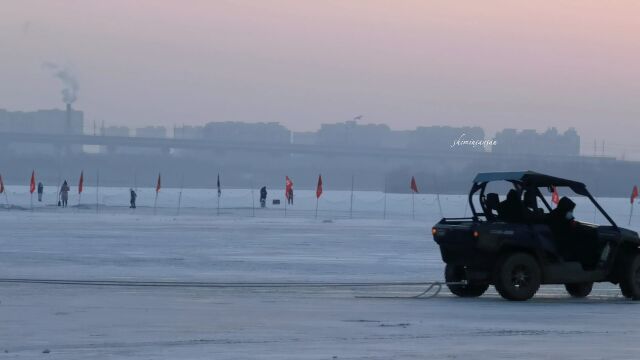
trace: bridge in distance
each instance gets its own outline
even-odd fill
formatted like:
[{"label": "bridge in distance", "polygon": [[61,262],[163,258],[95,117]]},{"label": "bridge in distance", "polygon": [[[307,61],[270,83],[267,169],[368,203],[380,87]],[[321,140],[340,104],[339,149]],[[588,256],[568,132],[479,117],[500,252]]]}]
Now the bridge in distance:
[{"label": "bridge in distance", "polygon": [[[523,155],[501,154],[479,151],[462,152],[445,149],[441,152],[432,152],[416,149],[404,149],[394,148],[315,145],[297,144],[259,143],[233,142],[224,142],[202,139],[153,138],[72,134],[50,134],[34,133],[0,132],[0,144],[21,143],[49,144],[63,148],[70,145],[93,145],[104,146],[111,150],[121,147],[136,148],[153,148],[161,150],[168,155],[172,149],[212,151],[239,151],[278,155],[297,154],[305,154],[323,156],[339,156],[385,158],[421,159],[458,158],[468,160],[522,158]],[[596,158],[570,156],[572,157],[559,157],[565,160],[571,158],[575,160],[581,159],[606,160],[600,157]],[[526,157],[537,157],[531,154]]]}]

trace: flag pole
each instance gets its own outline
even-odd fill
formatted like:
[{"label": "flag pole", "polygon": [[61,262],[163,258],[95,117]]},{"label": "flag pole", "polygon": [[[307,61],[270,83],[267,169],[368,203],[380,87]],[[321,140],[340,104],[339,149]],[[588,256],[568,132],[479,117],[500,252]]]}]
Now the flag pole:
[{"label": "flag pole", "polygon": [[319,199],[322,194],[323,190],[323,187],[322,178],[320,174],[318,177],[318,180],[316,188],[316,200],[315,217],[317,220],[318,211]]},{"label": "flag pole", "polygon": [[156,191],[154,202],[154,215],[158,214],[157,213],[157,203],[158,195],[158,191]]},{"label": "flag pole", "polygon": [[220,212],[220,204],[221,190],[220,177],[218,172],[217,179],[217,205],[216,216],[219,216]]},{"label": "flag pole", "polygon": [[636,185],[634,185],[630,199],[631,204],[630,209],[630,211],[628,224],[630,226],[633,213],[633,207],[635,199],[638,197],[638,189]]},{"label": "flag pole", "polygon": [[386,220],[387,204],[387,179],[385,175],[384,192],[384,200],[383,215],[383,219]]},{"label": "flag pole", "polygon": [[97,170],[96,183],[96,213],[99,213],[99,170]]},{"label": "flag pole", "polygon": [[154,215],[158,214],[157,213],[157,202],[161,185],[161,173],[159,173],[156,188],[156,192],[154,202]]},{"label": "flag pole", "polygon": [[[594,205],[593,210],[593,222],[595,225],[596,221],[597,209]],[[597,180],[594,179],[595,187],[595,192],[598,193],[598,185]]]},{"label": "flag pole", "polygon": [[464,216],[462,217],[466,218],[467,211],[468,205],[467,200],[466,202],[466,198],[464,201],[465,205],[464,212]]},{"label": "flag pole", "polygon": [[82,192],[79,192],[78,202],[76,210],[76,212],[79,212],[80,210],[80,206],[81,202]]},{"label": "flag pole", "polygon": [[350,219],[354,218],[353,217],[353,209],[354,191],[354,176],[352,173],[351,183],[351,187],[350,204]]},{"label": "flag pole", "polygon": [[255,217],[255,202],[254,191],[254,187],[253,180],[251,180],[251,189],[252,207],[252,217]]},{"label": "flag pole", "polygon": [[177,216],[180,215],[181,202],[183,190],[184,178],[184,174],[182,174],[180,191],[179,194],[177,210]]},{"label": "flag pole", "polygon": [[434,175],[434,182],[436,189],[436,197],[438,204],[440,215],[441,218],[443,218],[442,206],[441,205],[439,194],[439,188],[438,183]]},{"label": "flag pole", "polygon": [[84,183],[83,170],[81,172],[81,178],[78,185],[78,190],[79,194],[78,201],[78,206],[77,210],[79,210],[79,209],[81,202],[82,195]]},{"label": "flag pole", "polygon": [[412,190],[412,219],[415,220],[415,191]]}]

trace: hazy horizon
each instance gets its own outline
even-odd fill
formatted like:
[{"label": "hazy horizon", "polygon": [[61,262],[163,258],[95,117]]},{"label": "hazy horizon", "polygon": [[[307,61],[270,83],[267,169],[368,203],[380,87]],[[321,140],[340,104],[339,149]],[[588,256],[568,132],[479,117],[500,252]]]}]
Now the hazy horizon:
[{"label": "hazy horizon", "polygon": [[85,111],[87,126],[94,121],[133,127],[151,125],[199,125],[211,121],[277,121],[294,131],[316,130],[321,123],[342,122],[363,114],[362,123],[385,123],[397,130],[433,125],[482,126],[490,137],[497,129],[510,128],[544,130],[555,125],[561,132],[574,126],[582,137],[583,153],[589,153],[594,139],[607,141],[607,152],[617,156],[626,148],[628,154],[640,150],[634,147],[640,112],[636,102],[640,91],[640,50],[634,37],[640,30],[636,15],[640,4],[631,1],[603,2],[594,0],[549,2],[488,0],[483,2],[417,1],[328,1],[320,3],[290,0],[272,1],[109,1],[7,1],[0,16],[1,66],[0,108],[23,111],[62,107],[62,82],[53,75],[63,69],[77,79],[78,91],[74,108]]}]

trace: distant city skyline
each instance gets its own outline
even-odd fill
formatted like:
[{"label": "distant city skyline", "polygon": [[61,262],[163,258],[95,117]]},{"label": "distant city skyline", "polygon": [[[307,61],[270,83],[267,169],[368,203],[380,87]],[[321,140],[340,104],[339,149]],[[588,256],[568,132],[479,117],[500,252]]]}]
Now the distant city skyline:
[{"label": "distant city skyline", "polygon": [[[50,108],[64,109],[61,91],[67,86],[76,91],[74,108],[85,111],[87,125],[94,121],[133,127],[199,125],[212,121],[279,122],[296,132],[319,130],[320,124],[342,122],[363,114],[359,123],[384,123],[397,130],[436,125],[481,126],[489,137],[504,128],[545,130],[554,126],[563,131],[574,126],[581,135],[583,152],[588,154],[595,138],[606,141],[607,152],[617,155],[636,152],[636,134],[640,129],[640,107],[636,104],[640,91],[640,52],[634,37],[640,30],[636,17],[640,4],[631,1],[603,2],[595,0],[547,2],[486,0],[482,2],[346,0],[317,3],[291,0],[267,1],[109,1],[25,1],[6,2],[0,15],[0,54],[4,61],[0,71],[0,108],[28,111]],[[67,70],[77,82],[65,83],[54,71]]]}]

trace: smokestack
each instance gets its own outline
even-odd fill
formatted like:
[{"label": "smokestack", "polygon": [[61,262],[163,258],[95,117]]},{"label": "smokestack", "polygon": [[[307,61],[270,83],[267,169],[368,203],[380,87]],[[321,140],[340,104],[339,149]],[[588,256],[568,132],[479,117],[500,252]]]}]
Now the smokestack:
[{"label": "smokestack", "polygon": [[68,103],[66,105],[66,133],[67,135],[71,135],[71,120],[72,110],[71,105],[72,104]]}]

